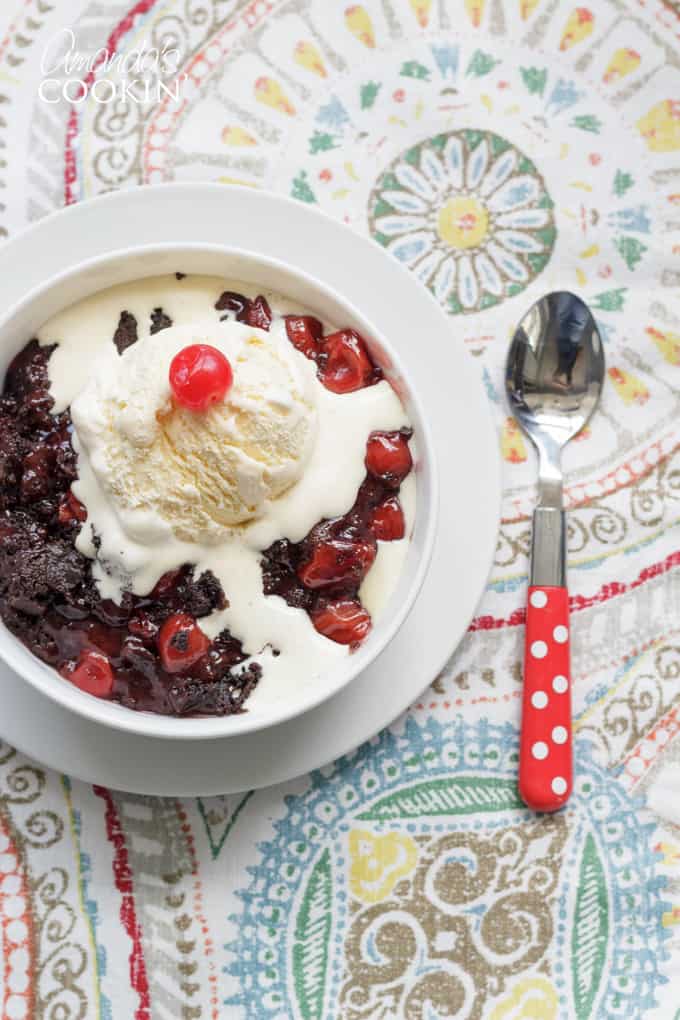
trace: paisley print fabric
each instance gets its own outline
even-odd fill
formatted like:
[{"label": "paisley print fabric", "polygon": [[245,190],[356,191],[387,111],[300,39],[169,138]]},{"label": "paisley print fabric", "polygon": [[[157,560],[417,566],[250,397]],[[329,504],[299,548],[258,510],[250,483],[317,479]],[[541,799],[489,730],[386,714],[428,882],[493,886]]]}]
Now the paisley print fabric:
[{"label": "paisley print fabric", "polygon": [[[0,745],[0,993],[2,1017],[95,1020],[163,1018],[283,1020],[577,1020],[680,1019],[680,225],[680,9],[668,0],[236,0],[6,0],[0,14],[0,236],[5,237],[55,209],[116,188],[183,180],[221,181],[274,190],[318,207],[370,237],[409,269],[450,317],[452,342],[464,345],[477,367],[497,424],[504,469],[503,512],[494,567],[475,619],[452,660],[403,719],[348,757],[282,787],[207,800],[154,799],[94,788],[50,772]],[[591,303],[606,345],[608,377],[601,411],[566,454],[577,773],[573,799],[560,815],[535,818],[518,802],[515,783],[523,626],[534,477],[532,454],[502,400],[502,370],[510,327],[538,295],[557,286],[576,290]],[[174,53],[172,65],[155,68],[149,93],[131,102],[97,102],[94,86],[125,89],[123,58],[142,45]],[[75,91],[63,66],[46,70],[72,43],[88,60]]]}]

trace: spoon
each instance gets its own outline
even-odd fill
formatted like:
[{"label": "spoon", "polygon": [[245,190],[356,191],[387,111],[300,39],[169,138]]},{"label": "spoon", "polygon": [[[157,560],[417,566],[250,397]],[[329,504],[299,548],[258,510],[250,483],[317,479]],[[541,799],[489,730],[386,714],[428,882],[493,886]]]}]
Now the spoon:
[{"label": "spoon", "polygon": [[604,377],[604,357],[601,339],[590,310],[580,298],[562,290],[545,295],[531,307],[516,329],[506,363],[506,389],[513,414],[537,450],[539,465],[538,503],[534,511],[525,639],[524,678],[520,747],[519,792],[526,805],[537,811],[555,811],[570,797],[573,776],[572,755],[569,636],[569,606],[565,565],[565,516],[563,505],[562,447],[582,429],[598,404]]}]

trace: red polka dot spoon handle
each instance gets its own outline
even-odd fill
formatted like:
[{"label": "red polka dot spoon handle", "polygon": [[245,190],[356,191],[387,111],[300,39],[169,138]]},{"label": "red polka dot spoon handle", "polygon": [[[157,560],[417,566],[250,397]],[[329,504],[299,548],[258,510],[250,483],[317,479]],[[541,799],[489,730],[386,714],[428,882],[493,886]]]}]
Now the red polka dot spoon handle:
[{"label": "red polka dot spoon handle", "polygon": [[572,785],[572,745],[569,634],[569,606],[568,593],[565,587],[538,585],[529,587],[526,615],[524,662],[524,682],[520,747],[519,789],[521,797],[528,806],[537,811],[554,811],[561,807],[570,796]]},{"label": "red polka dot spoon handle", "polygon": [[570,292],[554,292],[540,299],[526,314],[514,334],[506,366],[506,390],[513,413],[537,450],[539,467],[539,498],[533,521],[530,580],[527,599],[519,778],[519,792],[526,805],[537,811],[555,811],[565,804],[571,793],[573,778],[570,677],[569,606],[565,566],[565,524],[561,455],[564,445],[582,429],[597,405],[604,378],[604,358],[601,339],[589,308]]}]

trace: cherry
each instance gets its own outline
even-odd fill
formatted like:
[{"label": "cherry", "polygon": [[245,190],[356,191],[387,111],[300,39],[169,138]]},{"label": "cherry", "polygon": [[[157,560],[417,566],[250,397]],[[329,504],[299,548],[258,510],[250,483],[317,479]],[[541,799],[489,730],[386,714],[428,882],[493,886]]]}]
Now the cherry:
[{"label": "cherry", "polygon": [[242,294],[236,292],[224,291],[220,296],[215,305],[216,310],[221,311],[232,311],[236,313],[236,320],[240,322],[246,322],[248,309],[250,305],[250,300]]},{"label": "cherry", "polygon": [[195,619],[187,613],[176,613],[167,618],[160,630],[158,637],[158,647],[162,665],[166,672],[173,673],[181,672],[189,668],[201,658],[208,650],[210,643],[208,638],[199,627]]},{"label": "cherry", "polygon": [[269,331],[272,320],[272,315],[270,307],[265,297],[261,294],[252,300],[237,292],[225,291],[220,296],[215,305],[216,310],[235,312],[235,317],[237,321],[255,328],[260,328]]},{"label": "cherry", "polygon": [[400,540],[404,538],[405,532],[405,521],[403,511],[397,496],[395,495],[386,499],[373,510],[370,523],[371,529],[377,540],[384,541]]},{"label": "cherry", "polygon": [[154,644],[158,634],[159,628],[145,612],[140,612],[128,621],[128,631],[132,634],[137,637],[145,644],[150,645]]},{"label": "cherry", "polygon": [[112,668],[108,658],[100,652],[91,650],[83,650],[75,665],[69,664],[61,669],[61,674],[81,690],[97,697],[104,698],[110,696],[113,690],[114,682],[114,677]]},{"label": "cherry", "polygon": [[59,523],[65,525],[75,521],[82,522],[87,519],[87,510],[70,489],[62,498],[58,508],[58,519]]},{"label": "cherry", "polygon": [[152,590],[150,598],[158,600],[162,600],[177,594],[180,586],[184,577],[184,568],[180,567],[166,572],[161,576]]},{"label": "cherry", "polygon": [[410,471],[413,463],[408,443],[410,436],[410,430],[400,430],[398,431],[376,431],[371,434],[367,442],[365,464],[369,474],[391,488],[397,488]]},{"label": "cherry", "polygon": [[285,315],[284,319],[288,338],[292,344],[308,358],[315,361],[320,351],[319,343],[323,334],[323,326],[320,320],[311,315]]},{"label": "cherry", "polygon": [[193,411],[204,411],[212,404],[224,399],[233,382],[233,375],[230,363],[220,351],[208,344],[195,344],[183,348],[173,359],[170,366],[169,376],[171,389],[178,403]]},{"label": "cherry", "polygon": [[373,381],[377,381],[376,370],[363,340],[355,330],[343,329],[326,337],[321,344],[325,357],[320,373],[320,380],[326,388],[335,393],[341,394],[355,391],[368,385]]},{"label": "cherry", "polygon": [[327,604],[313,611],[311,617],[313,625],[317,631],[334,642],[346,645],[354,645],[360,643],[367,635],[371,628],[371,618],[369,614],[359,602],[351,599],[342,599]]},{"label": "cherry", "polygon": [[272,320],[272,315],[270,307],[266,299],[263,295],[258,295],[255,299],[250,302],[246,312],[246,321],[249,326],[269,331]]},{"label": "cherry", "polygon": [[359,541],[355,542],[345,539],[331,539],[314,545],[310,558],[302,563],[298,569],[298,575],[304,586],[309,589],[329,588],[338,584],[358,587],[373,563],[376,555],[376,542]]}]

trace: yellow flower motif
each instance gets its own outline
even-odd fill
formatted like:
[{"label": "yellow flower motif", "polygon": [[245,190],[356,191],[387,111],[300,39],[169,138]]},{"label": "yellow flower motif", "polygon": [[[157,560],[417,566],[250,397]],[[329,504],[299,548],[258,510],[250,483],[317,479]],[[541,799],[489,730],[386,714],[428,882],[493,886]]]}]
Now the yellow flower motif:
[{"label": "yellow flower motif", "polygon": [[286,95],[281,86],[277,81],[266,76],[261,76],[255,83],[254,89],[255,93],[255,98],[260,102],[290,116],[295,115],[295,108]]},{"label": "yellow flower motif", "polygon": [[540,0],[520,0],[520,14],[523,20],[527,20],[530,15],[531,15],[538,4]]},{"label": "yellow flower motif", "polygon": [[467,249],[477,247],[486,236],[488,229],[488,212],[484,205],[475,197],[458,196],[450,199],[439,210],[437,225],[438,232],[441,239],[456,249]]},{"label": "yellow flower motif", "polygon": [[489,1020],[553,1020],[557,1017],[559,1001],[557,993],[552,983],[543,976],[533,978],[526,978],[517,982],[510,993],[497,1003],[490,1015]]},{"label": "yellow flower motif", "polygon": [[304,40],[297,43],[294,50],[294,58],[297,63],[305,69],[314,73],[323,78],[327,77],[327,72],[321,55],[318,49],[313,43]]},{"label": "yellow flower motif", "polygon": [[603,79],[606,84],[621,79],[635,70],[639,66],[641,58],[638,52],[630,48],[619,48],[613,55],[604,73]]},{"label": "yellow flower motif", "polygon": [[664,332],[649,326],[645,331],[654,342],[666,361],[673,365],[680,365],[680,335],[669,331]]},{"label": "yellow flower motif", "polygon": [[376,42],[372,21],[364,6],[352,5],[345,10],[345,23],[350,32],[361,42],[368,48],[375,48]]},{"label": "yellow flower motif", "polygon": [[226,125],[222,132],[222,142],[227,145],[240,147],[245,146],[254,146],[258,144],[256,138],[244,129],[239,126]]},{"label": "yellow flower motif", "polygon": [[505,460],[510,463],[520,463],[527,460],[527,453],[526,448],[519,425],[512,416],[506,418],[503,428],[501,439],[501,445],[502,455]]},{"label": "yellow flower motif", "polygon": [[650,109],[646,115],[638,120],[637,126],[649,149],[656,152],[668,152],[680,149],[680,100],[667,99],[658,103]]},{"label": "yellow flower motif", "polygon": [[615,390],[626,406],[635,404],[642,405],[648,400],[650,395],[649,391],[643,382],[637,377],[631,373],[614,366],[609,368],[607,373],[614,386]]},{"label": "yellow flower motif", "polygon": [[560,50],[564,51],[581,42],[591,34],[594,28],[594,17],[591,11],[586,8],[580,7],[574,9],[567,20],[560,43]]},{"label": "yellow flower motif", "polygon": [[413,870],[417,861],[417,844],[409,837],[396,832],[381,836],[374,836],[371,832],[364,830],[352,830],[349,835],[350,872],[349,881],[351,892],[362,902],[371,904],[379,902],[390,894],[397,882]]},{"label": "yellow flower motif", "polygon": [[474,27],[479,27],[481,23],[484,11],[485,4],[485,0],[465,0],[465,5],[466,11],[471,22]]},{"label": "yellow flower motif", "polygon": [[410,0],[411,6],[415,15],[419,25],[423,28],[427,27],[429,19],[432,0]]}]

